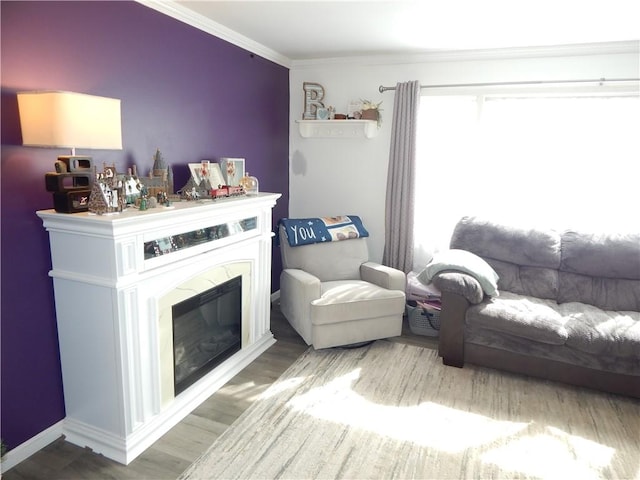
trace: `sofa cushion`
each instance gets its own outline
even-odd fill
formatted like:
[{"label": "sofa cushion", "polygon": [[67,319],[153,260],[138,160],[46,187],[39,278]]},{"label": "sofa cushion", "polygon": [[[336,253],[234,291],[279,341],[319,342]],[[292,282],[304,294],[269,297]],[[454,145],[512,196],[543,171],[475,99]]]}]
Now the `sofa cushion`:
[{"label": "sofa cushion", "polygon": [[601,354],[595,355],[564,345],[552,345],[533,341],[520,337],[482,328],[476,328],[468,326],[465,330],[465,343],[491,348],[497,350],[504,350],[522,355],[551,360],[596,370],[601,370],[634,376],[638,377],[636,382],[640,382],[640,360],[612,355]]},{"label": "sofa cushion", "polygon": [[403,291],[397,290],[389,290],[361,280],[345,280],[343,281],[330,281],[321,283],[321,297],[311,302],[311,322],[315,325],[327,324],[345,321],[396,315],[401,315],[405,308],[405,295]]},{"label": "sofa cushion", "polygon": [[560,234],[552,230],[542,230],[511,224],[505,224],[475,217],[464,217],[457,224],[451,238],[450,248],[468,250],[486,259],[493,259],[524,266],[543,267],[557,269],[560,264]]},{"label": "sofa cushion", "polygon": [[487,261],[493,268],[499,276],[498,288],[502,291],[507,291],[523,295],[527,295],[547,299],[556,300],[558,292],[558,271],[555,269],[540,267],[521,266],[511,263],[488,258]]},{"label": "sofa cushion", "polygon": [[560,271],[559,276],[558,303],[579,302],[596,306],[605,310],[624,311],[629,310],[640,311],[640,280],[617,279],[600,277],[594,277]]},{"label": "sofa cushion", "polygon": [[558,303],[581,302],[596,306],[605,310],[623,311],[627,310],[640,311],[640,233],[605,234],[601,233],[580,233],[573,231],[567,231],[562,236],[562,257],[560,265]]},{"label": "sofa cushion", "polygon": [[640,312],[622,311],[606,311],[593,306],[575,302],[560,305],[560,310],[567,321],[565,325],[568,335],[566,345],[581,351],[596,355],[609,355],[638,360],[638,373],[640,376]]},{"label": "sofa cushion", "polygon": [[559,311],[558,306],[554,301],[519,295],[503,291],[500,297],[486,300],[479,304],[469,307],[466,314],[465,321],[469,326],[484,328],[547,344],[558,345],[564,344],[568,336],[565,326],[565,320]]},{"label": "sofa cushion", "polygon": [[562,236],[562,249],[560,270],[567,272],[596,277],[619,279],[640,280],[640,233],[605,234],[601,233],[581,233],[573,231],[567,231]]}]

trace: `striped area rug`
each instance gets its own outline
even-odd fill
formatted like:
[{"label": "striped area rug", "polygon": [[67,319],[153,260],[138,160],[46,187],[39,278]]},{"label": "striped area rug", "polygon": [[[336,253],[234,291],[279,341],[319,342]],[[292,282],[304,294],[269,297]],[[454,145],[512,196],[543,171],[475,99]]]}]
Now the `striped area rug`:
[{"label": "striped area rug", "polygon": [[435,351],[388,341],[378,341],[366,347],[354,349],[307,350],[180,478],[184,480],[209,479],[304,479],[308,478],[385,479],[511,478],[589,479],[608,478],[640,479],[640,401],[472,366],[461,369],[443,366]]}]

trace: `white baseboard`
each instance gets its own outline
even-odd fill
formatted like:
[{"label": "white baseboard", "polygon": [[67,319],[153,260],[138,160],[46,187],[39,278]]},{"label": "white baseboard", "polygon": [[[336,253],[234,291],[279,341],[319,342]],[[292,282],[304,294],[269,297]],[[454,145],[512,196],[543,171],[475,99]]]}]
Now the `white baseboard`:
[{"label": "white baseboard", "polygon": [[3,456],[0,465],[0,472],[4,473],[59,438],[63,435],[63,419],[55,424],[16,447],[12,449]]},{"label": "white baseboard", "polygon": [[277,291],[271,294],[270,300],[272,304],[277,302],[278,300],[279,302],[280,294],[280,290]]}]

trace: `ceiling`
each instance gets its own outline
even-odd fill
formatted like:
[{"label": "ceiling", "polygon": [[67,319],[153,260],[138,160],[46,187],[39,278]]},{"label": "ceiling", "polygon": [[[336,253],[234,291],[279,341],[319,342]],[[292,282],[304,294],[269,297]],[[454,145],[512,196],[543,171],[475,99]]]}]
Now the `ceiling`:
[{"label": "ceiling", "polygon": [[305,0],[261,1],[173,0],[176,7],[214,25],[220,25],[291,60],[391,54],[408,54],[463,50],[549,46],[636,40],[640,39],[640,0],[479,0],[345,1]]}]

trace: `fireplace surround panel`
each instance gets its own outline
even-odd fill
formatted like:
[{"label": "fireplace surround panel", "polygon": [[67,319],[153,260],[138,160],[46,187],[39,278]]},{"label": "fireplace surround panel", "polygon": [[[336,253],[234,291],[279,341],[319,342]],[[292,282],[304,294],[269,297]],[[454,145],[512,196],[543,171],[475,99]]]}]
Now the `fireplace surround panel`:
[{"label": "fireplace surround panel", "polygon": [[240,261],[213,267],[176,286],[160,298],[158,302],[159,307],[158,324],[160,351],[161,397],[162,405],[170,404],[174,398],[174,363],[173,354],[174,350],[172,321],[174,305],[189,299],[208,290],[213,286],[217,286],[239,276],[242,280],[243,288],[241,294],[241,330],[244,334],[241,340],[241,347],[249,344],[251,297],[250,287],[251,283],[251,262]]}]

